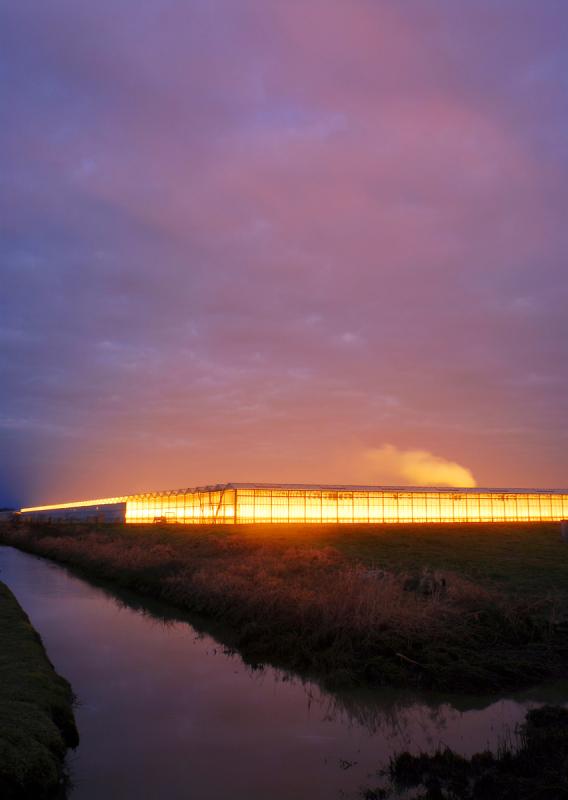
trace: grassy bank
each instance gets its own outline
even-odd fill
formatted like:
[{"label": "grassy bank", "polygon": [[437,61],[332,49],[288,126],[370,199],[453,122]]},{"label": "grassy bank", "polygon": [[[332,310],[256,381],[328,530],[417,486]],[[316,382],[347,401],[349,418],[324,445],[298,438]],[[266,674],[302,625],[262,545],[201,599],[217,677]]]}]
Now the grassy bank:
[{"label": "grassy bank", "polygon": [[566,673],[568,662],[568,546],[559,542],[558,525],[513,525],[453,525],[352,527],[322,526],[177,527],[68,525],[2,528],[1,540],[70,565],[89,575],[225,622],[235,644],[250,662],[278,664],[319,678],[331,686],[395,684],[467,691],[518,687]]},{"label": "grassy bank", "polygon": [[67,748],[76,746],[78,742],[72,707],[73,696],[69,683],[55,672],[46,654],[40,639],[13,595],[5,585],[0,583],[0,796],[5,800],[39,800],[61,796],[64,758]]},{"label": "grassy bank", "polygon": [[423,754],[414,756],[407,752],[400,754],[392,760],[388,771],[389,785],[375,790],[369,789],[363,793],[364,800],[385,800],[392,797],[408,796],[408,790],[416,790],[412,795],[417,800],[520,800],[565,800],[568,796],[568,710],[558,707],[546,706],[528,712],[525,720],[513,741],[503,743],[498,753],[484,752],[467,759],[448,749],[440,750],[433,755]]}]

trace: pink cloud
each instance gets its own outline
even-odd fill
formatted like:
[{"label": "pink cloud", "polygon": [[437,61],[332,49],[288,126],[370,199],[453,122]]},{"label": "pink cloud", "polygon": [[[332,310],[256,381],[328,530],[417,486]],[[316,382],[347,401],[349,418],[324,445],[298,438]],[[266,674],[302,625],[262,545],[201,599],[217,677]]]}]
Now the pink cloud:
[{"label": "pink cloud", "polygon": [[530,3],[481,3],[457,9],[454,3],[294,2],[263,4],[250,1],[241,6],[161,3],[80,5],[67,1],[32,14],[23,6],[7,14],[4,48],[13,76],[8,99],[14,121],[0,133],[11,201],[4,206],[9,385],[14,387],[6,404],[10,445],[40,493],[99,493],[225,479],[356,480],[357,472],[344,453],[378,451],[389,441],[400,452],[427,452],[466,466],[482,484],[562,484],[567,464],[563,439],[566,281],[566,159],[562,80],[567,65],[555,9],[545,3],[536,21]]}]

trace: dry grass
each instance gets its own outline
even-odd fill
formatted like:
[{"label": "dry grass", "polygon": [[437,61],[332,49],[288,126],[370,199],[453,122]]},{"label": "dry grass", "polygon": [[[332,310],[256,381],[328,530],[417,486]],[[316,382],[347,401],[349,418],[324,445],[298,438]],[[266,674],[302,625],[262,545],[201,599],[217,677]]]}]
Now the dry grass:
[{"label": "dry grass", "polygon": [[182,530],[121,526],[98,527],[70,525],[5,528],[3,541],[66,563],[91,575],[222,621],[229,627],[234,643],[250,662],[272,662],[321,677],[330,685],[350,684],[413,683],[441,688],[471,690],[527,684],[563,670],[568,649],[562,621],[564,612],[562,602],[544,593],[519,598],[490,583],[477,582],[457,570],[433,569],[437,564],[416,563],[412,569],[379,568],[376,562],[362,561],[329,544],[301,541],[295,535],[264,538],[238,531]]}]

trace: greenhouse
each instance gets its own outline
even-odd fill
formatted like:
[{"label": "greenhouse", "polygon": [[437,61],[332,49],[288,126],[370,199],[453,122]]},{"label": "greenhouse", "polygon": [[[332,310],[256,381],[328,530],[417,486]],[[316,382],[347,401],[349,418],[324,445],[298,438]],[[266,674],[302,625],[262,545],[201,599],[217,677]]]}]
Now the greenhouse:
[{"label": "greenhouse", "polygon": [[277,484],[228,483],[212,486],[137,494],[51,505],[21,508],[20,516],[30,519],[141,523],[222,524],[257,523],[374,524],[381,523],[558,521],[568,518],[568,491],[554,490],[500,489],[470,489],[439,487],[401,487]]}]

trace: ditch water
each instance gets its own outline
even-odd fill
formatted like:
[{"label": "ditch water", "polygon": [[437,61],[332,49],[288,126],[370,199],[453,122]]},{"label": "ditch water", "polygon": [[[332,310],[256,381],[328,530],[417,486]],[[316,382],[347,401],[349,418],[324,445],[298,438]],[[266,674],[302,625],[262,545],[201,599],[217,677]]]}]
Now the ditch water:
[{"label": "ditch water", "polygon": [[200,624],[160,606],[133,598],[127,599],[77,577],[53,562],[0,546],[0,579],[9,585],[40,634],[55,668],[70,681],[80,703],[75,712],[82,742],[68,759],[74,785],[69,800],[268,800],[312,800],[360,797],[360,787],[378,784],[375,775],[392,754],[403,749],[431,751],[442,743],[466,755],[498,744],[503,737],[510,736],[529,708],[544,702],[568,703],[568,684],[558,684],[504,697],[455,697],[394,690],[333,694],[276,669],[250,670],[236,654],[230,654],[210,635],[199,631]]}]

